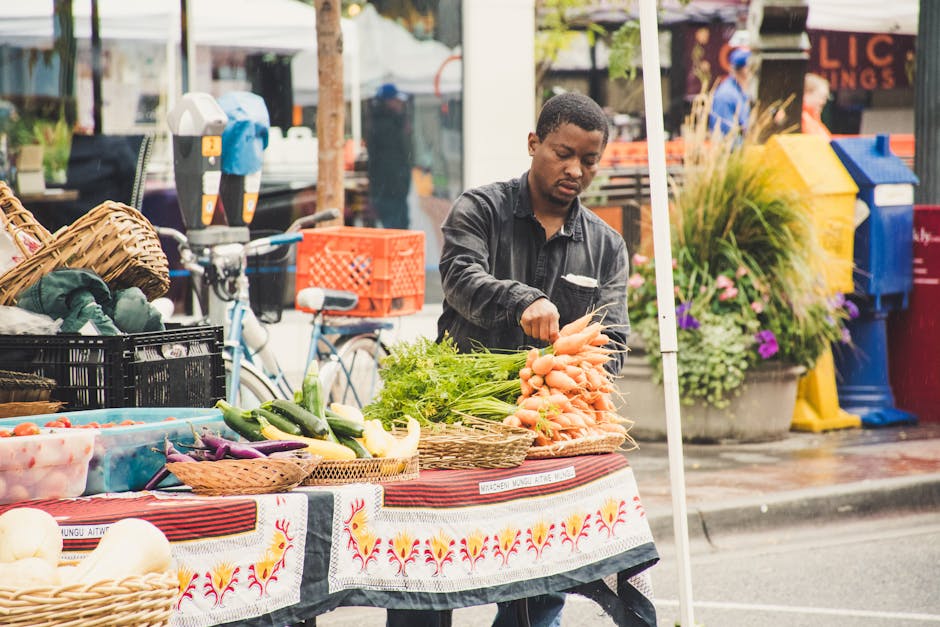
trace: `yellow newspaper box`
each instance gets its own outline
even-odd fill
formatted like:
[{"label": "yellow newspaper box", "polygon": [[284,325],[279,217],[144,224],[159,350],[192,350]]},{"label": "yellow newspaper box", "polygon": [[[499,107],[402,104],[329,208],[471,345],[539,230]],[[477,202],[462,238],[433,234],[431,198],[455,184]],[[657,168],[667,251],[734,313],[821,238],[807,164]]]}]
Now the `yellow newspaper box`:
[{"label": "yellow newspaper box", "polygon": [[783,184],[808,195],[814,228],[826,258],[818,260],[817,266],[825,280],[830,293],[851,293],[853,289],[853,254],[856,198],[858,188],[827,140],[818,135],[780,134],[771,137],[765,145],[763,156],[767,164],[778,172]]}]

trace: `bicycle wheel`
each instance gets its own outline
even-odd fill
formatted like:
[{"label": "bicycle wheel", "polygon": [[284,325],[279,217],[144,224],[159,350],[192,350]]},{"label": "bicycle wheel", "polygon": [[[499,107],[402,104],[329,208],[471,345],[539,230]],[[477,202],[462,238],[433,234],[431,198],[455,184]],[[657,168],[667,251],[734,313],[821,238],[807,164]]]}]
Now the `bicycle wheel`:
[{"label": "bicycle wheel", "polygon": [[[257,408],[262,402],[282,397],[274,383],[254,365],[242,360],[240,370],[238,394],[235,399],[235,405],[245,409]],[[223,354],[226,376],[226,384],[227,392],[230,388],[232,375],[232,366],[230,354]]]},{"label": "bicycle wheel", "polygon": [[328,401],[352,405],[360,408],[372,401],[381,389],[382,381],[379,375],[379,361],[389,353],[376,334],[369,333],[340,340],[337,345],[336,356],[324,365],[321,371],[321,383],[328,392]]}]

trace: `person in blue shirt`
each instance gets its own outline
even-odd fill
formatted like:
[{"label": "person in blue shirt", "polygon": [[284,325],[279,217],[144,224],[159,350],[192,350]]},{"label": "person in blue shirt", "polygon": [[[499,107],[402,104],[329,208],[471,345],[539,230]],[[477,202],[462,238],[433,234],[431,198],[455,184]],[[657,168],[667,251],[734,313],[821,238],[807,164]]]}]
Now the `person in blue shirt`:
[{"label": "person in blue shirt", "polygon": [[729,54],[729,61],[731,68],[731,72],[719,85],[714,93],[709,118],[709,130],[719,129],[723,134],[727,134],[733,127],[739,126],[742,133],[746,131],[751,107],[746,91],[750,74],[748,63],[750,56],[750,51],[738,47]]}]

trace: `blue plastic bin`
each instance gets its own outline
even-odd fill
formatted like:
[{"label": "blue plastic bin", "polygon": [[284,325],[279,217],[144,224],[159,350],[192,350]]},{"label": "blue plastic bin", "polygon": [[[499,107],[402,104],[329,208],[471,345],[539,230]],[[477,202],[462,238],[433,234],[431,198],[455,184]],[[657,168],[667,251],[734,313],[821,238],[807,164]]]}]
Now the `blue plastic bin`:
[{"label": "blue plastic bin", "polygon": [[[220,410],[201,408],[110,408],[62,413],[76,426],[91,423],[119,423],[125,420],[142,421],[147,424],[99,428],[91,458],[84,496],[109,492],[123,492],[141,490],[146,483],[164,464],[163,445],[166,436],[177,446],[194,443],[193,428],[198,434],[204,426],[231,439],[239,439],[238,435],[225,426]],[[25,421],[31,421],[41,426],[60,414],[34,415],[0,420],[0,427],[10,427]],[[179,485],[179,481],[172,474],[159,487]],[[173,416],[176,420],[168,421]]]}]

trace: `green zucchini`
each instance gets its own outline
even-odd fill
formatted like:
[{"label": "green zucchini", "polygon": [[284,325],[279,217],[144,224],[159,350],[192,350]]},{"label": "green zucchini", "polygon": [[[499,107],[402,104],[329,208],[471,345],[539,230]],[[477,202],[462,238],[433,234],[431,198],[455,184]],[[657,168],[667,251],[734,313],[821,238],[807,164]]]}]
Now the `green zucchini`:
[{"label": "green zucchini", "polygon": [[325,439],[338,443],[339,441],[336,435],[330,427],[325,415],[326,402],[319,379],[319,367],[317,361],[312,361],[308,366],[302,385],[301,391],[302,405],[304,409],[318,417],[322,421],[326,428]]},{"label": "green zucchini", "polygon": [[284,432],[293,435],[303,435],[303,432],[299,425],[295,423],[276,412],[261,407],[251,410],[252,416],[257,419],[258,414],[262,416],[272,425]]},{"label": "green zucchini", "polygon": [[283,399],[276,399],[262,403],[261,407],[279,414],[290,421],[297,425],[306,436],[322,439],[326,437],[330,431],[326,421],[297,404]]},{"label": "green zucchini", "polygon": [[343,436],[356,438],[362,437],[364,425],[360,422],[342,417],[328,409],[326,411],[326,420],[332,431],[339,437]]},{"label": "green zucchini", "polygon": [[354,451],[357,458],[372,458],[372,456],[366,448],[353,438],[340,435],[338,438],[340,443]]},{"label": "green zucchini", "polygon": [[215,407],[221,410],[224,422],[227,426],[240,435],[250,441],[259,441],[267,439],[261,433],[261,428],[259,423],[252,419],[251,413],[247,411],[229,404],[223,400],[219,400],[216,404]]}]

